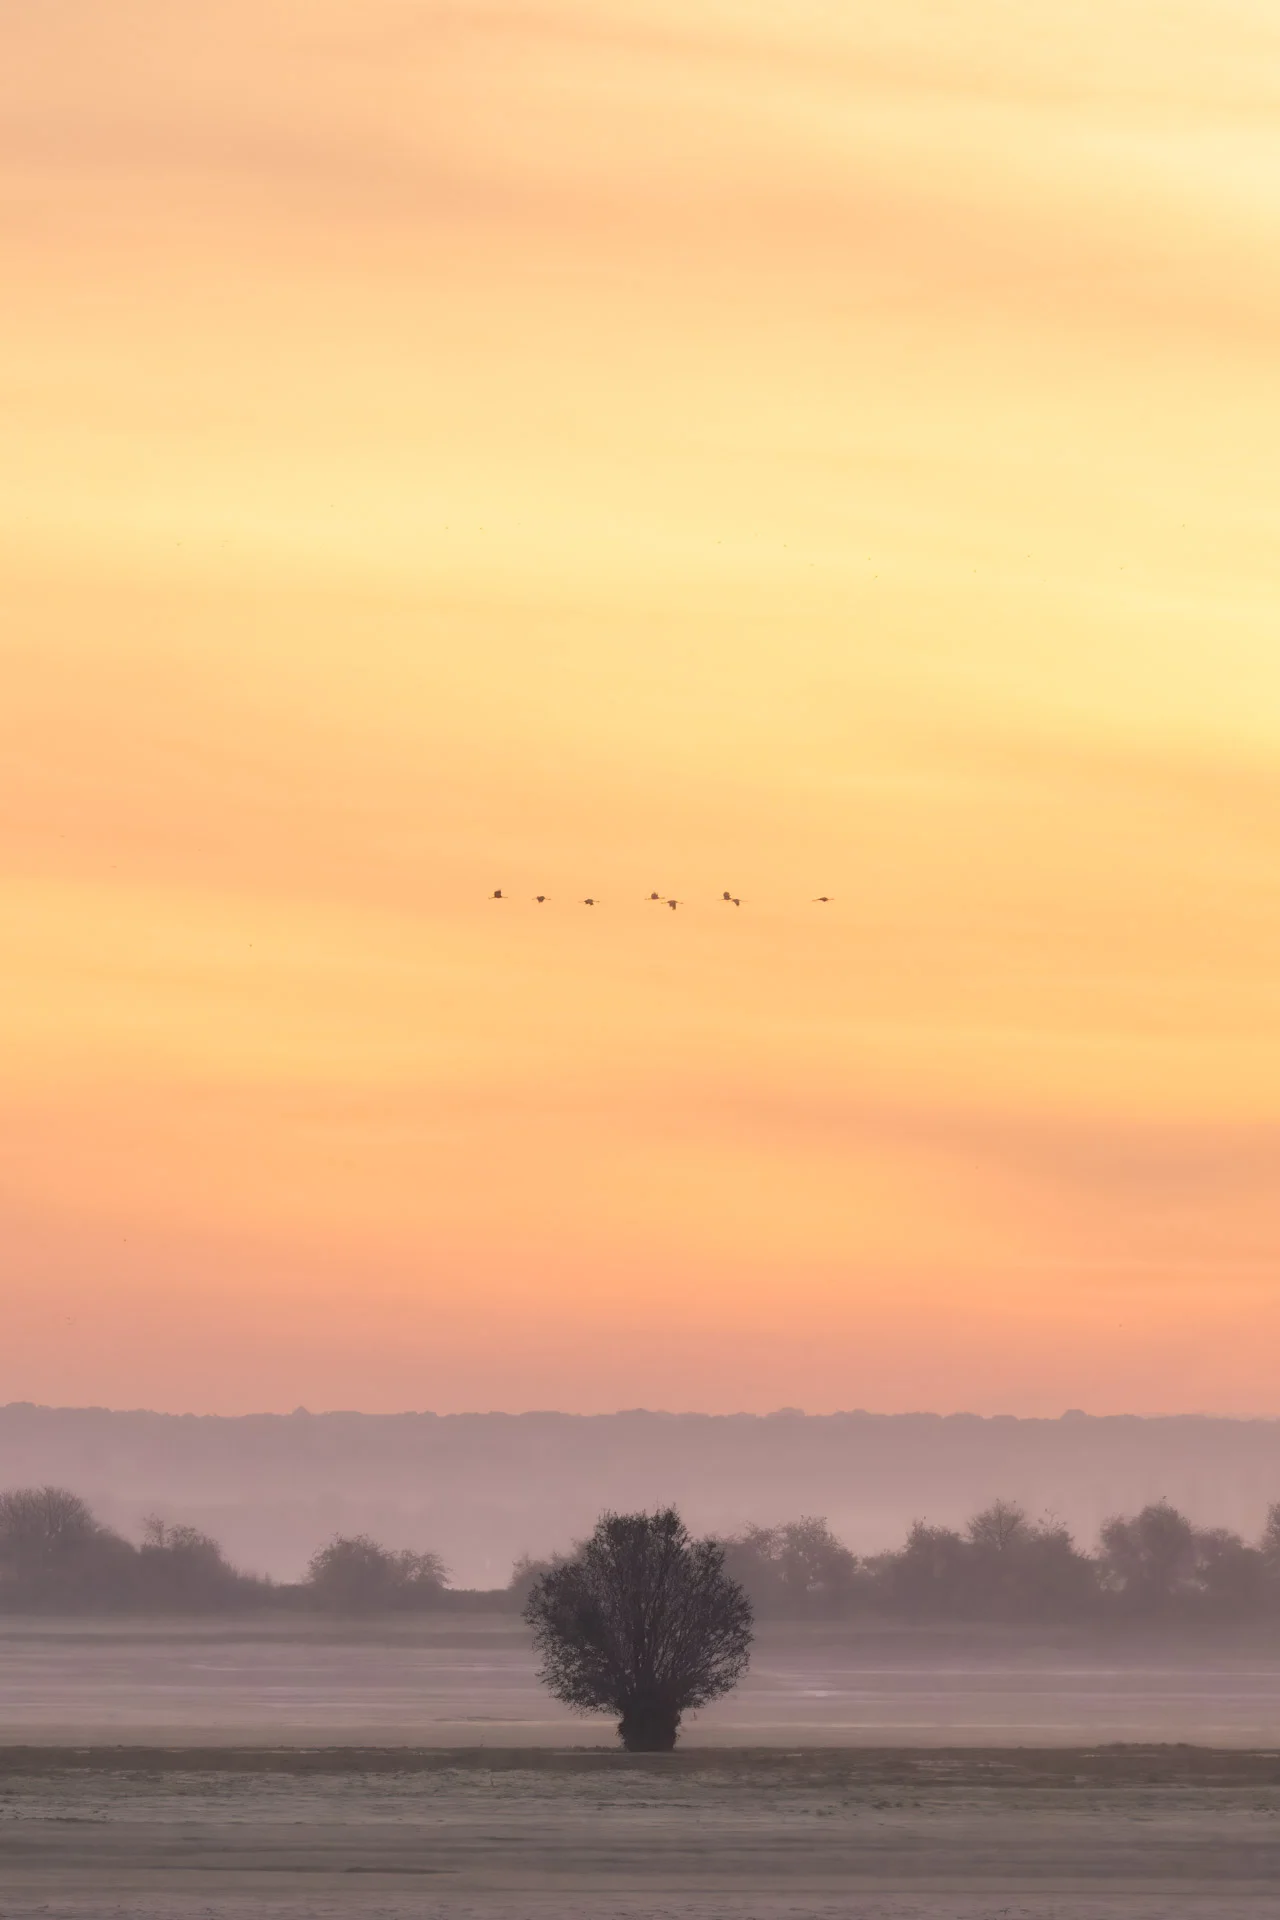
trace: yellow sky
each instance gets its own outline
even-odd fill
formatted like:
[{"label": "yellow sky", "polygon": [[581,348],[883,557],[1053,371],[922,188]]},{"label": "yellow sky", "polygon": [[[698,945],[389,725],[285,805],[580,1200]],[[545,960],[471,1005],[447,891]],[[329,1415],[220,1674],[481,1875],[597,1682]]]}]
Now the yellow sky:
[{"label": "yellow sky", "polygon": [[563,0],[196,0],[0,3],[0,396],[0,1216],[8,1307],[0,1396],[183,1408],[657,1406],[1280,1411],[1280,462],[1280,16],[1271,0]]}]

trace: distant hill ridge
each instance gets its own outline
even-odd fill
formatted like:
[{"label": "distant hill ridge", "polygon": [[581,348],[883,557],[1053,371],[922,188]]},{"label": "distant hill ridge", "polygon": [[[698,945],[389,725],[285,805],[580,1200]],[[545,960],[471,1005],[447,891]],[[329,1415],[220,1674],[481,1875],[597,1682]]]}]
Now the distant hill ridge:
[{"label": "distant hill ridge", "polygon": [[1280,1499],[1280,1420],[1067,1414],[1055,1420],[961,1414],[675,1414],[637,1410],[606,1415],[305,1412],[227,1416],[16,1405],[0,1406],[0,1487],[48,1480],[72,1487],[125,1532],[135,1532],[146,1512],[189,1521],[216,1534],[236,1562],[285,1578],[297,1576],[313,1547],[337,1531],[367,1530],[393,1545],[436,1548],[463,1584],[502,1584],[516,1554],[561,1546],[589,1525],[601,1508],[678,1501],[695,1527],[722,1529],[818,1513],[859,1553],[896,1543],[913,1517],[954,1525],[995,1496],[1007,1495],[1036,1513],[1053,1512],[1087,1541],[1107,1515],[1165,1496],[1197,1519],[1257,1532],[1270,1502]]}]

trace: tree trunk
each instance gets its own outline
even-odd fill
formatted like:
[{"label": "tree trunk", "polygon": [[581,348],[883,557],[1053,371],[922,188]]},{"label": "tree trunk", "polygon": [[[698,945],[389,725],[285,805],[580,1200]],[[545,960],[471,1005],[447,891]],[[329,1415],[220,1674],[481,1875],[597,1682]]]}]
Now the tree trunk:
[{"label": "tree trunk", "polygon": [[628,1703],[618,1724],[618,1732],[625,1750],[633,1752],[669,1752],[675,1747],[681,1712],[659,1700],[641,1698]]}]

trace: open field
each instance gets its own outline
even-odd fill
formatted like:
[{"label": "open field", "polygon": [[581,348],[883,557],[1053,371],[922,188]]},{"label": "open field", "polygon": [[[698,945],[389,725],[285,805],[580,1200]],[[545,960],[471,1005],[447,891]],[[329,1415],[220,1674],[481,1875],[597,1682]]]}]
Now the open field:
[{"label": "open field", "polygon": [[0,1915],[72,1920],[250,1920],[324,1920],[341,1915],[432,1920],[504,1920],[558,1914],[566,1920],[819,1920],[975,1920],[987,1915],[1120,1920],[1273,1915],[1280,1882],[1280,1753],[1216,1754],[1192,1749],[898,1752],[826,1749],[790,1752],[740,1749],[639,1757],[584,1751],[482,1752],[44,1751],[0,1754]]},{"label": "open field", "polygon": [[344,1626],[321,1622],[4,1622],[0,1637],[0,1920],[458,1920],[1166,1920],[1272,1920],[1280,1904],[1280,1648],[1256,1635],[1123,1643],[1052,1633],[894,1632],[851,1627],[762,1633],[749,1681],[736,1697],[692,1722],[675,1756],[626,1756],[613,1749],[610,1723],[562,1713],[538,1689],[523,1629],[502,1619]]},{"label": "open field", "polygon": [[[526,1631],[517,1621],[499,1616],[489,1620],[424,1619],[350,1627],[317,1621],[173,1622],[0,1622],[0,1737],[10,1743],[270,1744],[560,1746],[609,1740],[608,1721],[579,1719],[551,1701],[537,1683]],[[1172,1638],[1092,1638],[1078,1631],[889,1630],[846,1624],[827,1629],[762,1629],[746,1681],[735,1695],[686,1725],[685,1739],[695,1745],[1081,1745],[1107,1741],[1185,1741],[1208,1746],[1265,1746],[1280,1741],[1280,1638],[1226,1631]]]}]

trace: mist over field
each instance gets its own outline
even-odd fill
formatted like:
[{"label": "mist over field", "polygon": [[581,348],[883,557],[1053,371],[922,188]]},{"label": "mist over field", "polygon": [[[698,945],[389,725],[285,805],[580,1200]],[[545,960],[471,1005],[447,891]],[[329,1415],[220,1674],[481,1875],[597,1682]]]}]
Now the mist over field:
[{"label": "mist over field", "polygon": [[329,1412],[221,1417],[14,1404],[0,1409],[0,1488],[49,1482],[73,1488],[108,1523],[133,1536],[148,1513],[214,1533],[236,1565],[283,1580],[298,1579],[315,1547],[336,1533],[368,1532],[388,1544],[440,1552],[456,1586],[504,1586],[517,1556],[563,1547],[591,1526],[600,1510],[676,1502],[696,1529],[726,1531],[817,1513],[860,1555],[896,1546],[914,1518],[955,1527],[997,1496],[1020,1502],[1032,1516],[1052,1514],[1088,1545],[1107,1516],[1165,1498],[1198,1521],[1256,1534],[1270,1504],[1280,1498],[1280,1421],[1065,1416],[1056,1420],[867,1413],[710,1416],[633,1411],[604,1416]]},{"label": "mist over field", "polygon": [[[1280,1872],[1276,1578],[1280,1424],[1210,1419],[840,1416],[296,1414],[226,1418],[15,1406],[0,1409],[0,1487],[62,1486],[66,1494],[10,1495],[11,1519],[45,1498],[67,1518],[88,1499],[86,1544],[125,1581],[114,1604],[0,1608],[1,1870],[12,1920],[102,1920],[105,1889],[120,1920],[353,1920],[361,1912],[457,1920],[890,1920],[1164,1920],[1170,1893],[1187,1920],[1270,1920]],[[730,1534],[731,1564],[752,1588],[770,1569],[752,1556],[798,1533],[852,1575],[853,1557],[796,1516],[822,1514],[855,1551],[952,1583],[922,1618],[887,1563],[858,1562],[858,1606],[780,1618],[761,1586],[749,1666],[731,1692],[686,1715],[675,1752],[622,1751],[613,1709],[580,1709],[548,1687],[517,1595],[460,1594],[373,1613],[329,1604],[312,1567],[305,1587],[245,1589],[193,1526],[209,1528],[238,1564],[291,1580],[336,1532],[367,1531],[425,1571],[439,1552],[459,1586],[503,1586],[518,1553],[553,1549],[587,1533],[602,1507],[650,1507],[675,1498],[696,1528]],[[179,1575],[184,1559],[229,1589],[216,1606],[134,1611],[129,1581]],[[1180,1591],[1145,1609],[1133,1550],[1153,1552]],[[1016,1581],[1039,1570],[1067,1583],[1024,1616]],[[1109,1527],[1092,1561],[1034,1517],[1052,1512],[1091,1553],[1104,1517],[1145,1509]],[[763,1540],[750,1523],[789,1521]],[[967,1577],[1000,1572],[991,1593]],[[142,1543],[94,1530],[98,1518]]]}]

